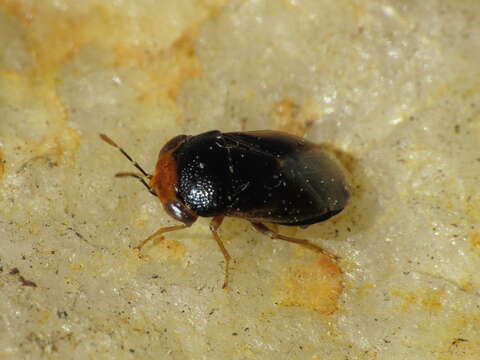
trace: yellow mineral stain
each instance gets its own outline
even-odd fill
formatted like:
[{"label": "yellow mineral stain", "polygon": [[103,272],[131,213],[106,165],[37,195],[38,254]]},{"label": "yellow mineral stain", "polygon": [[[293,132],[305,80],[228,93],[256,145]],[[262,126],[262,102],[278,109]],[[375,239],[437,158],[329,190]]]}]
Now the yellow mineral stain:
[{"label": "yellow mineral stain", "polygon": [[363,17],[365,15],[366,11],[365,7],[361,5],[356,2],[352,2],[350,5],[355,16],[359,18]]},{"label": "yellow mineral stain", "polygon": [[41,73],[56,72],[60,66],[70,59],[85,43],[102,45],[114,40],[119,41],[119,34],[111,29],[114,25],[112,19],[102,18],[103,12],[99,11],[100,5],[91,4],[85,12],[81,13],[73,11],[63,11],[51,4],[44,4],[40,5],[27,1],[17,0],[19,1],[0,0],[0,7],[2,7],[13,16],[17,18],[24,31],[24,36],[28,49],[34,54],[38,67],[35,71]]},{"label": "yellow mineral stain", "polygon": [[164,239],[159,242],[154,244],[148,251],[149,255],[153,258],[157,259],[172,260],[178,260],[184,257],[186,250],[184,246],[179,242],[174,240]]},{"label": "yellow mineral stain", "polygon": [[480,256],[480,232],[476,232],[469,235],[469,239],[471,244],[471,248],[474,253]]},{"label": "yellow mineral stain", "polygon": [[54,253],[54,251],[50,250],[38,250],[38,253],[44,255],[53,255]]},{"label": "yellow mineral stain", "polygon": [[[185,2],[185,12],[177,12],[176,7],[168,3],[146,4],[145,15],[140,11],[128,11],[112,4],[100,1],[87,2],[80,12],[71,5],[73,11],[60,9],[53,1],[42,2],[41,6],[35,2],[24,0],[0,0],[0,7],[15,18],[22,27],[27,48],[34,55],[37,67],[35,71],[39,73],[55,73],[85,45],[94,45],[111,50],[117,54],[117,66],[132,66],[149,69],[152,77],[157,74],[158,78],[172,85],[170,89],[170,96],[175,97],[178,92],[178,83],[194,74],[198,74],[199,68],[195,58],[193,43],[197,36],[200,25],[209,18],[213,17],[229,0],[219,0],[192,2]],[[150,16],[149,8],[159,14],[155,17]],[[172,14],[176,14],[178,18],[171,19]]]},{"label": "yellow mineral stain", "polygon": [[124,257],[125,261],[125,267],[128,272],[134,272],[143,265],[150,262],[151,260],[149,256],[145,255],[145,252],[141,251],[137,249],[125,249],[125,250],[121,252]]},{"label": "yellow mineral stain", "polygon": [[40,75],[38,79],[34,78],[34,88],[32,89],[35,93],[40,98],[48,117],[48,132],[42,140],[42,142],[36,145],[33,150],[37,155],[46,156],[52,156],[59,160],[62,158],[68,160],[70,166],[73,166],[73,155],[80,146],[80,134],[74,129],[67,125],[68,116],[67,111],[57,92],[55,81],[48,73],[45,77]]},{"label": "yellow mineral stain", "polygon": [[410,292],[403,292],[399,290],[396,290],[392,292],[392,296],[393,295],[402,299],[403,301],[401,308],[404,310],[409,310],[413,305],[418,303],[418,295],[414,293]]},{"label": "yellow mineral stain", "polygon": [[336,262],[327,256],[323,255],[317,255],[314,262],[307,264],[303,264],[295,263],[288,267],[286,278],[281,280],[275,295],[275,299],[278,304],[282,306],[298,306],[318,311],[323,314],[330,314],[337,310],[339,296],[343,288],[342,281],[342,273]]},{"label": "yellow mineral stain", "polygon": [[479,223],[480,221],[480,196],[478,196],[474,195],[474,196],[469,197],[466,203],[466,213],[468,220],[472,222],[473,223]]},{"label": "yellow mineral stain", "polygon": [[146,219],[142,218],[137,218],[135,222],[138,227],[144,227],[146,224]]},{"label": "yellow mineral stain", "polygon": [[71,165],[73,162],[73,154],[80,145],[80,136],[78,132],[67,125],[67,112],[56,91],[56,84],[50,74],[22,74],[11,71],[0,70],[0,82],[8,91],[2,92],[0,99],[8,103],[21,109],[25,108],[34,110],[27,112],[30,117],[24,120],[33,126],[37,125],[39,141],[35,141],[31,139],[24,139],[26,143],[30,148],[31,159],[39,158],[52,157],[56,160],[65,159],[69,160]]},{"label": "yellow mineral stain", "polygon": [[47,310],[43,309],[39,311],[39,318],[40,322],[44,324],[45,323],[50,319],[50,312]]},{"label": "yellow mineral stain", "polygon": [[431,291],[426,291],[421,299],[420,303],[429,310],[434,311],[439,311],[442,307],[442,300],[441,302],[443,291],[441,290],[429,290]]},{"label": "yellow mineral stain", "polygon": [[[168,18],[162,20],[161,6],[169,6],[160,4],[153,9],[159,12],[159,18],[153,21],[151,16],[133,15],[103,2],[91,2],[82,14],[58,10],[54,5],[37,7],[21,0],[15,2],[0,0],[0,5],[19,20],[24,29],[27,46],[35,56],[38,66],[37,73],[56,73],[61,65],[70,60],[86,44],[93,44],[112,51],[116,56],[114,67],[133,67],[145,71],[149,77],[149,81],[139,83],[138,100],[147,102],[165,97],[175,100],[184,81],[200,74],[200,65],[195,53],[194,46],[201,24],[216,13],[227,1],[221,0],[191,3],[191,19],[183,25],[177,25]],[[183,24],[184,18],[177,19]],[[171,40],[172,32],[175,37]],[[158,41],[152,41],[153,37]]]},{"label": "yellow mineral stain", "polygon": [[74,166],[74,160],[73,156],[74,152],[80,145],[80,136],[77,131],[66,126],[67,127],[60,127],[57,132],[46,136],[41,143],[37,144],[33,147],[33,153],[38,155],[35,157],[51,157],[57,160],[63,159],[66,160],[69,166]]},{"label": "yellow mineral stain", "polygon": [[400,298],[403,302],[400,306],[401,309],[405,311],[410,311],[414,307],[419,306],[423,307],[428,311],[433,312],[437,312],[441,310],[442,306],[442,298],[444,291],[441,289],[426,289],[428,290],[419,289],[415,291],[406,291],[402,289],[395,289],[391,291],[391,295]]},{"label": "yellow mineral stain", "polygon": [[159,260],[172,260],[176,261],[184,257],[186,250],[184,246],[180,243],[178,241],[166,239],[161,239],[145,245],[141,250],[136,249],[134,250],[129,250],[125,252],[126,258],[126,265],[130,271],[134,271],[143,264]]},{"label": "yellow mineral stain", "polygon": [[35,3],[29,3],[21,1],[4,0],[0,0],[0,6],[13,16],[17,18],[24,23],[30,23],[34,17],[38,13],[36,8]]},{"label": "yellow mineral stain", "polygon": [[137,100],[143,104],[155,104],[166,99],[175,103],[182,85],[186,81],[201,74],[201,69],[199,61],[195,53],[194,45],[198,32],[198,27],[194,26],[183,33],[181,37],[175,41],[169,48],[163,50],[156,54],[147,53],[144,48],[130,46],[120,45],[115,48],[117,61],[116,66],[134,66],[142,69],[147,72],[148,78],[139,84]]},{"label": "yellow mineral stain", "polygon": [[275,104],[274,104],[271,117],[273,121],[272,128],[299,136],[303,136],[312,125],[314,121],[312,116],[307,115],[301,106],[289,99],[285,99]]}]

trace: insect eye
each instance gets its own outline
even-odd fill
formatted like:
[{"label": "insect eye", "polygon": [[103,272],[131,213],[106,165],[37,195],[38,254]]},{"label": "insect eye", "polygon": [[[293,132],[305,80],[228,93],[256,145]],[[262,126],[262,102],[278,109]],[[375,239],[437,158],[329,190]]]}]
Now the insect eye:
[{"label": "insect eye", "polygon": [[171,201],[166,204],[165,207],[166,212],[175,219],[188,225],[194,223],[197,217],[193,212],[179,201]]}]

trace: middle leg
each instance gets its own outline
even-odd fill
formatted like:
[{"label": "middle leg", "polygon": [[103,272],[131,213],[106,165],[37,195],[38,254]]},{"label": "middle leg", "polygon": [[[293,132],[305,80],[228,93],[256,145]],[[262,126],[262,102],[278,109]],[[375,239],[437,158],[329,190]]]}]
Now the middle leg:
[{"label": "middle leg", "polygon": [[224,257],[225,261],[225,272],[224,283],[222,287],[222,288],[226,288],[228,286],[229,274],[229,265],[231,258],[223,243],[218,234],[218,229],[222,223],[224,218],[223,216],[219,216],[213,218],[210,224],[210,229],[212,232],[213,237],[220,249]]}]

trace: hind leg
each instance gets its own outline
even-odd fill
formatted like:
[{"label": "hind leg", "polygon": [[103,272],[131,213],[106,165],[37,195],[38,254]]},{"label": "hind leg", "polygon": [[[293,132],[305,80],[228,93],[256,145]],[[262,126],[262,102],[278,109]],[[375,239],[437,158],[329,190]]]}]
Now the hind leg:
[{"label": "hind leg", "polygon": [[264,234],[269,236],[270,238],[275,239],[283,240],[288,242],[295,243],[325,255],[336,260],[340,259],[326,250],[312,243],[305,239],[299,239],[286,236],[280,234],[276,231],[269,228],[263,223],[251,222],[252,226],[258,231]]}]

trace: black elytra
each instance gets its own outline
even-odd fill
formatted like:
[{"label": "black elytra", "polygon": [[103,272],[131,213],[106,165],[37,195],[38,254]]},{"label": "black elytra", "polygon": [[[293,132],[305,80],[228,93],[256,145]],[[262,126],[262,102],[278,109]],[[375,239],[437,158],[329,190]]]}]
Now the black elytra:
[{"label": "black elytra", "polygon": [[300,138],[280,132],[262,131],[222,133],[218,131],[211,131],[186,139],[172,154],[177,166],[178,182],[177,197],[197,215],[203,217],[230,216],[284,225],[297,226],[307,225],[323,221],[342,211],[348,202],[349,192],[344,170],[332,154],[324,150],[315,144]]}]

